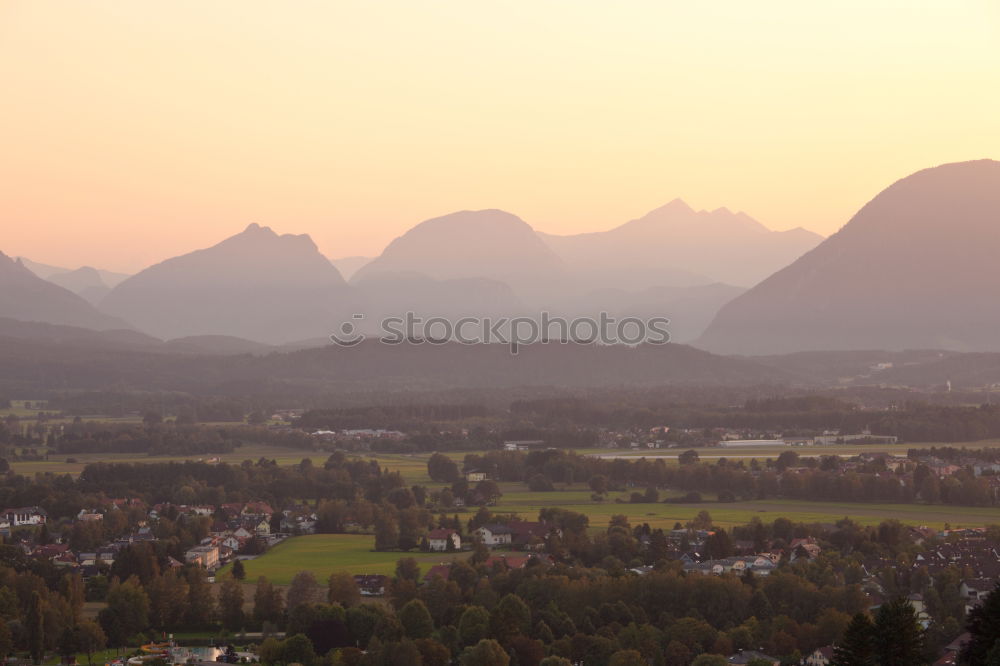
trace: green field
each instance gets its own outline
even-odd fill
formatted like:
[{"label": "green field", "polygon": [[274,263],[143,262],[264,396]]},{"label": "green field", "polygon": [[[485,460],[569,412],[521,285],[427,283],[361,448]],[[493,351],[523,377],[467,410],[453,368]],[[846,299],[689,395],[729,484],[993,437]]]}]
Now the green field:
[{"label": "green field", "polygon": [[[447,563],[456,558],[467,558],[467,554],[381,552],[372,551],[374,540],[373,535],[338,535],[325,534],[293,537],[278,545],[257,559],[244,561],[247,582],[253,582],[260,576],[265,576],[272,582],[279,585],[289,585],[296,572],[311,571],[322,586],[330,574],[337,571],[345,571],[352,574],[383,574],[390,575],[394,572],[397,560],[404,557],[413,557],[420,563],[422,571],[426,572],[433,565]],[[219,573],[224,576],[228,571],[228,566]]]},{"label": "green field", "polygon": [[634,504],[614,501],[627,498],[627,494],[613,493],[602,503],[591,500],[589,491],[572,490],[543,493],[522,492],[511,486],[504,486],[504,495],[492,511],[518,514],[526,519],[536,520],[541,507],[561,507],[588,515],[592,528],[604,529],[614,514],[627,515],[631,524],[649,523],[651,527],[669,529],[677,522],[684,523],[691,520],[702,510],[708,510],[717,526],[726,528],[747,523],[755,516],[768,523],[781,516],[796,522],[816,522],[833,523],[846,516],[863,525],[876,525],[886,519],[895,518],[907,524],[941,528],[947,523],[953,528],[1000,524],[1000,507],[960,507],[945,505],[859,503],[841,502],[802,502],[791,500],[757,500],[728,503],[706,502],[687,504],[660,503],[652,504]]}]

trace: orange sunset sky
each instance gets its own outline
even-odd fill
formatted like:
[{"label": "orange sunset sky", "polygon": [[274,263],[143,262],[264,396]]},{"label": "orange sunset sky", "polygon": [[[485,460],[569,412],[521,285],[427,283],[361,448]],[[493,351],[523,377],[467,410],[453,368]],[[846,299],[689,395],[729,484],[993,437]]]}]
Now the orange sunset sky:
[{"label": "orange sunset sky", "polygon": [[801,226],[829,235],[883,187],[917,169],[946,162],[1000,156],[1000,3],[992,0],[907,0],[650,2],[377,0],[242,0],[98,1],[0,0],[0,251],[48,263],[134,271],[170,256],[212,244],[256,221],[282,232],[309,233],[329,257],[378,253],[388,241],[423,219],[460,209],[497,207],[516,213],[539,230],[564,233],[608,229],[679,196],[697,208],[740,208],[775,230]]}]

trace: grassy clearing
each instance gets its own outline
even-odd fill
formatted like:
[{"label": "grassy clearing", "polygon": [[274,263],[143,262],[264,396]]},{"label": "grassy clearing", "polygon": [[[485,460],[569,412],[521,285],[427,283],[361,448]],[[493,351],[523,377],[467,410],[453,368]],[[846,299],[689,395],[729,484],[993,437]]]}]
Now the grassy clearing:
[{"label": "grassy clearing", "polygon": [[[448,563],[457,558],[466,558],[468,554],[377,552],[372,551],[374,540],[373,535],[334,535],[324,534],[290,538],[259,558],[244,562],[248,582],[256,581],[259,576],[265,576],[272,582],[279,585],[288,585],[296,573],[303,571],[312,571],[321,585],[332,572],[345,571],[352,574],[383,574],[390,575],[394,572],[397,560],[403,557],[414,557],[420,564],[423,571],[436,564]],[[230,567],[226,566],[219,575],[226,575]]]}]

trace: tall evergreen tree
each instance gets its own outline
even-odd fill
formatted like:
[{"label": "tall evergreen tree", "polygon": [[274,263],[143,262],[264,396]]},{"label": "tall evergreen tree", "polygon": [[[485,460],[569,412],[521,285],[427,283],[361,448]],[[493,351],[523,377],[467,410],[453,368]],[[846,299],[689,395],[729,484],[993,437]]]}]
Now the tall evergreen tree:
[{"label": "tall evergreen tree", "polygon": [[985,664],[990,653],[1000,640],[1000,582],[985,598],[980,605],[971,610],[968,616],[966,627],[970,635],[970,639],[960,654],[959,663],[964,665]]},{"label": "tall evergreen tree", "polygon": [[243,627],[245,620],[243,608],[244,598],[242,586],[239,581],[231,577],[222,581],[218,596],[218,603],[220,618],[225,629],[229,631],[237,631]]},{"label": "tall evergreen tree", "polygon": [[927,662],[924,657],[924,630],[919,623],[915,610],[906,598],[899,597],[882,605],[876,617],[875,630],[875,652],[878,666],[918,666]]},{"label": "tall evergreen tree", "polygon": [[867,615],[863,613],[857,613],[848,625],[842,638],[835,648],[831,666],[875,666],[875,626]]},{"label": "tall evergreen tree", "polygon": [[243,581],[246,577],[246,570],[242,560],[236,559],[233,564],[231,572],[232,577],[239,581]]},{"label": "tall evergreen tree", "polygon": [[39,593],[36,591],[32,593],[26,620],[26,626],[28,650],[30,657],[35,664],[39,664],[44,656],[45,649],[44,602]]},{"label": "tall evergreen tree", "polygon": [[253,617],[256,623],[262,625],[266,622],[279,626],[282,622],[284,607],[284,601],[281,591],[273,586],[266,577],[262,576],[258,578],[254,598]]}]

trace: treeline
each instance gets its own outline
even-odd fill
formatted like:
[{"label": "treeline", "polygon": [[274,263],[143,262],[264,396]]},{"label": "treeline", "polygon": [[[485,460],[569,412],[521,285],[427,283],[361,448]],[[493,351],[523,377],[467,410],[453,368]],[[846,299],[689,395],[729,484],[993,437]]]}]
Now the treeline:
[{"label": "treeline", "polygon": [[805,501],[890,502],[921,502],[977,506],[994,505],[997,498],[987,478],[976,476],[967,468],[941,480],[925,466],[916,463],[890,472],[882,460],[859,463],[844,472],[838,457],[802,458],[793,450],[783,452],[776,460],[722,460],[702,464],[694,451],[679,454],[681,465],[668,464],[662,459],[607,459],[555,450],[526,452],[496,451],[465,455],[464,468],[485,470],[498,481],[528,483],[538,490],[554,489],[557,485],[591,480],[599,493],[636,487],[664,488],[699,493],[716,493],[731,500],[785,498]]},{"label": "treeline", "polygon": [[[592,448],[599,445],[599,434],[596,430],[576,427],[556,428],[543,428],[524,426],[496,431],[479,426],[461,430],[411,432],[402,439],[383,438],[364,441],[363,448],[374,452],[401,453],[424,453],[438,451],[488,450],[500,448],[503,442],[514,440],[527,440],[540,442],[547,447],[570,449],[575,448]],[[352,442],[338,442],[338,446],[348,448],[352,446]]]},{"label": "treeline", "polygon": [[144,415],[143,424],[76,419],[67,425],[49,423],[48,418],[25,420],[10,416],[0,422],[0,446],[35,447],[48,447],[50,454],[103,453],[142,453],[152,455],[192,455],[212,453],[228,453],[245,444],[265,444],[272,447],[293,448],[301,450],[314,448],[314,442],[306,433],[296,430],[272,430],[259,425],[205,425],[175,421],[164,421],[160,412],[149,412]]},{"label": "treeline", "polygon": [[939,447],[933,446],[932,447],[908,450],[907,456],[914,459],[932,457],[948,462],[962,462],[970,460],[987,463],[994,463],[1000,461],[1000,449],[991,447],[976,448],[943,446]]},{"label": "treeline", "polygon": [[738,407],[709,406],[683,403],[648,404],[639,407],[574,399],[554,399],[514,402],[510,412],[520,418],[533,420],[536,424],[567,423],[620,429],[645,428],[667,425],[676,429],[726,428],[760,432],[782,432],[787,435],[816,434],[835,428],[845,433],[857,433],[869,428],[873,434],[895,436],[907,442],[958,442],[1000,437],[1000,405],[953,406],[908,402],[890,409],[866,410],[844,400],[816,395],[747,400]]},{"label": "treeline", "polygon": [[159,421],[159,414],[149,413],[144,425],[77,420],[49,438],[49,444],[56,453],[147,453],[151,455],[175,455],[231,452],[246,444],[266,444],[270,446],[304,449],[313,448],[313,441],[304,433],[296,431],[274,431],[260,426],[211,426]]}]

